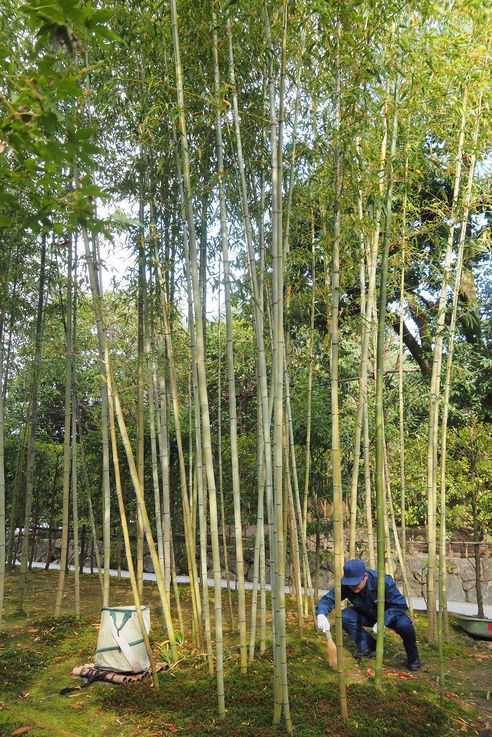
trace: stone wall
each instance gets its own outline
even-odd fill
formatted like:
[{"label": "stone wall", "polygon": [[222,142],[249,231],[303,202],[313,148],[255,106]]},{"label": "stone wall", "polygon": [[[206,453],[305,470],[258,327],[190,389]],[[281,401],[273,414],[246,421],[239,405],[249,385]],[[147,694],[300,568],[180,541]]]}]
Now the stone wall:
[{"label": "stone wall", "polygon": [[[447,561],[447,597],[449,601],[468,603],[476,603],[475,574],[474,558],[452,556]],[[427,557],[424,553],[413,552],[408,558],[410,595],[426,598],[426,583]],[[319,589],[330,589],[334,584],[333,568],[333,554],[329,542],[323,548],[321,557]],[[492,605],[492,557],[484,556],[481,560],[481,575],[483,600],[485,605]],[[247,581],[253,581],[253,548],[250,539],[245,541],[244,554],[245,577]],[[48,553],[48,540],[38,539],[35,545],[34,560],[38,562],[46,562]],[[236,569],[233,543],[229,548],[229,569],[232,581],[236,576]],[[177,574],[186,574],[186,560],[177,559]],[[57,538],[53,550],[53,560],[59,560],[61,540]],[[153,566],[150,556],[146,554],[144,562],[144,571],[153,572]],[[402,577],[397,565],[395,575],[398,584],[402,589]],[[69,564],[73,564],[73,543],[69,542]],[[310,551],[309,556],[312,573],[314,577],[314,552]],[[88,568],[91,564],[91,558],[85,556],[84,565]],[[98,543],[101,559],[103,561],[103,549],[102,542]],[[267,564],[267,582],[269,582],[269,569]],[[121,565],[125,566],[124,554]],[[213,577],[211,568],[208,576]],[[436,592],[439,584],[436,579]],[[225,569],[222,575],[225,579]],[[95,567],[95,558],[92,563]]]},{"label": "stone wall", "polygon": [[[447,597],[449,601],[465,603],[477,603],[475,583],[475,568],[474,561],[466,558],[452,558],[447,561]],[[414,554],[408,558],[408,582],[411,596],[426,598],[427,555],[419,554]],[[484,558],[481,562],[481,576],[483,601],[485,605],[492,605],[492,559]],[[320,588],[327,589],[333,586],[334,580],[331,563],[321,562]],[[398,565],[395,572],[395,578],[401,590],[403,581]],[[436,577],[436,591],[438,591],[438,582]]]}]

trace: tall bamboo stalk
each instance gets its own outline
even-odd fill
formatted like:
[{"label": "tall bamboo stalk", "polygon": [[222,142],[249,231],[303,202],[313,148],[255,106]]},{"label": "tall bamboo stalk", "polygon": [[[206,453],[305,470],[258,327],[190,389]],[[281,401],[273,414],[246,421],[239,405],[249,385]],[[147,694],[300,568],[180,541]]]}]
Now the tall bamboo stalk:
[{"label": "tall bamboo stalk", "polygon": [[341,214],[342,175],[341,128],[341,62],[340,55],[341,33],[341,21],[337,18],[336,25],[335,75],[334,145],[334,167],[335,175],[333,213],[334,218],[331,269],[331,316],[330,320],[331,334],[330,357],[331,417],[332,447],[331,451],[333,482],[333,524],[335,571],[335,617],[337,656],[337,673],[341,715],[343,719],[348,719],[348,712],[344,666],[341,596],[341,580],[343,573],[344,550],[343,545],[343,512],[339,412],[339,327],[340,272]]},{"label": "tall bamboo stalk", "polygon": [[[43,315],[45,292],[46,236],[43,236],[41,252],[38,298],[34,345],[34,352],[30,396],[29,427],[27,434],[27,452],[25,486],[25,501],[24,524],[20,573],[17,596],[17,612],[23,610],[28,558],[29,532],[31,518],[35,456],[36,433],[38,409],[38,392],[43,332]],[[15,531],[15,519],[10,531],[12,541]]]},{"label": "tall bamboo stalk", "polygon": [[[385,207],[385,220],[383,250],[382,254],[380,276],[378,328],[377,337],[376,390],[376,486],[377,508],[377,545],[378,591],[377,620],[378,624],[375,681],[377,686],[381,688],[384,644],[385,572],[385,516],[384,459],[384,421],[383,400],[384,378],[385,325],[389,251],[391,234],[394,176],[394,162],[396,150],[398,127],[398,105],[397,90],[395,90],[391,137],[390,154],[387,165],[387,183]],[[388,107],[385,114],[389,114]]]},{"label": "tall bamboo stalk", "polygon": [[222,530],[222,547],[224,558],[224,566],[227,594],[227,603],[229,610],[229,618],[231,625],[231,633],[234,629],[234,610],[232,604],[231,576],[229,566],[229,546],[227,536],[225,518],[224,491],[222,468],[222,329],[221,314],[220,291],[220,260],[219,263],[219,292],[217,302],[217,353],[218,357],[217,368],[217,463],[219,479],[220,522]]},{"label": "tall bamboo stalk", "polygon": [[170,592],[169,585],[169,579],[166,579],[165,572],[164,549],[163,538],[161,505],[158,462],[156,430],[156,411],[157,399],[154,382],[153,361],[153,355],[151,351],[151,345],[147,332],[145,342],[146,374],[146,380],[149,414],[149,426],[151,446],[152,483],[154,495],[155,519],[158,554],[161,568],[165,582],[166,592],[168,596]]},{"label": "tall bamboo stalk", "polygon": [[311,441],[312,419],[312,395],[314,364],[314,340],[315,334],[314,330],[315,314],[316,292],[316,267],[315,236],[314,215],[313,208],[311,208],[311,276],[312,284],[311,293],[309,334],[307,355],[308,363],[307,406],[306,428],[305,455],[304,488],[303,501],[303,518],[302,525],[304,537],[307,538],[307,523],[309,491],[311,463]]},{"label": "tall bamboo stalk", "polygon": [[[473,133],[468,176],[463,202],[463,208],[453,291],[453,299],[448,338],[448,346],[442,410],[441,431],[440,501],[439,567],[439,615],[440,619],[439,640],[441,648],[443,641],[448,637],[448,619],[446,581],[447,576],[446,565],[446,471],[447,449],[447,432],[451,383],[458,303],[462,276],[464,251],[467,227],[471,203],[476,161],[476,148],[480,127],[482,99],[482,93],[480,96],[476,117],[475,129]],[[442,671],[440,681],[441,688],[444,688],[444,674]]]},{"label": "tall bamboo stalk", "polygon": [[308,360],[307,403],[306,427],[305,458],[303,501],[301,527],[304,537],[305,552],[307,564],[304,571],[305,577],[304,582],[305,592],[305,614],[307,614],[309,602],[309,597],[306,593],[310,586],[307,580],[307,575],[311,579],[311,574],[307,548],[307,532],[308,510],[311,464],[312,406],[312,396],[314,365],[314,348],[315,332],[314,328],[315,318],[316,288],[316,263],[314,215],[313,208],[311,208],[311,275],[312,285],[311,290],[310,321],[307,356]]},{"label": "tall bamboo stalk", "polygon": [[[315,616],[315,603],[308,557],[306,534],[304,530],[304,523],[305,519],[301,507],[301,501],[298,480],[295,448],[293,428],[293,422],[290,395],[290,384],[287,369],[287,358],[285,349],[284,353],[285,367],[285,400],[288,430],[288,437],[290,452],[290,460],[292,468],[292,477],[294,492],[292,502],[292,508],[294,515],[292,526],[294,531],[296,541],[300,539],[302,558],[303,577],[306,602],[310,609],[314,620]],[[303,624],[303,614],[301,607],[299,616],[301,631]],[[291,488],[289,483],[289,497],[291,494]]]},{"label": "tall bamboo stalk", "polygon": [[192,604],[192,615],[193,629],[197,642],[201,642],[201,601],[199,592],[197,571],[193,539],[193,532],[184,455],[182,439],[179,400],[178,396],[176,371],[167,302],[165,292],[165,283],[157,252],[155,256],[156,275],[160,293],[161,305],[161,310],[160,314],[164,325],[164,333],[169,371],[169,376],[174,419],[176,440],[177,444],[184,531],[185,543]]},{"label": "tall bamboo stalk", "polygon": [[373,517],[373,510],[371,488],[370,448],[369,430],[368,405],[366,401],[364,406],[363,419],[363,444],[364,466],[365,509],[366,513],[367,537],[367,542],[369,565],[373,569],[377,566],[374,554],[374,540]]},{"label": "tall bamboo stalk", "polygon": [[[216,110],[216,134],[217,168],[220,214],[220,226],[222,250],[225,312],[226,320],[227,352],[227,367],[232,476],[237,577],[238,605],[238,623],[240,647],[240,665],[242,673],[246,673],[248,660],[247,645],[246,614],[244,579],[244,563],[242,537],[238,443],[236,393],[232,323],[232,313],[229,258],[227,215],[224,189],[222,180],[224,175],[224,156],[222,136],[222,124],[220,107],[217,103]],[[213,50],[215,94],[219,97],[221,84],[219,67],[217,25],[215,12],[213,12]]]},{"label": "tall bamboo stalk", "polygon": [[[170,502],[170,471],[169,448],[168,405],[166,375],[166,368],[164,364],[159,372],[156,357],[156,347],[154,337],[154,328],[152,323],[151,362],[151,368],[156,407],[157,431],[161,472],[162,496],[162,517],[161,521],[163,553],[163,568],[166,591],[170,592],[171,574],[171,525]],[[157,349],[160,355],[165,354],[160,335],[157,340]]]},{"label": "tall bamboo stalk", "polygon": [[[276,535],[277,531],[273,511],[271,450],[269,419],[267,376],[263,330],[263,312],[261,308],[262,300],[259,291],[256,275],[251,224],[249,213],[239,119],[239,115],[235,79],[231,25],[228,19],[229,54],[230,64],[230,79],[233,92],[233,115],[236,134],[242,213],[247,249],[248,264],[253,295],[253,309],[255,332],[258,350],[259,382],[262,409],[261,414],[265,464],[266,496],[269,525],[270,551],[270,563],[272,587],[272,607],[274,614],[273,621],[274,639],[278,630],[276,613],[281,610],[277,604],[279,573],[277,562],[278,548],[276,544]],[[286,723],[288,728],[290,723],[286,695],[286,662],[278,657],[282,649],[282,625],[280,625],[280,633],[275,641],[274,650],[274,701],[274,720],[277,724],[283,708],[285,708]],[[270,99],[272,139],[272,175],[278,181],[277,157],[275,152],[276,138],[272,112],[274,105],[272,90],[272,82],[270,82]],[[278,241],[278,206],[274,202],[273,209],[275,213],[275,234],[273,238],[274,245]],[[276,183],[272,188],[273,195],[278,203],[278,189]],[[268,18],[266,13],[266,21],[268,30]],[[285,677],[280,677],[282,671]]]},{"label": "tall bamboo stalk", "polygon": [[[143,495],[145,490],[144,446],[145,434],[145,398],[144,394],[145,382],[145,358],[144,354],[145,342],[145,314],[146,292],[145,254],[144,211],[143,175],[146,159],[142,145],[140,151],[140,156],[142,171],[140,178],[139,209],[138,262],[137,328],[137,390],[136,423],[137,427],[136,438],[136,459],[139,482]],[[143,574],[144,542],[143,523],[139,510],[137,510],[136,531],[136,558],[137,580],[141,599],[143,591]]]},{"label": "tall bamboo stalk", "polygon": [[[384,466],[386,482],[386,490],[389,509],[389,514],[395,547],[401,571],[403,583],[403,591],[404,595],[407,600],[410,617],[413,618],[413,605],[411,600],[406,567],[401,544],[398,534],[390,481],[388,455],[386,441],[384,436]],[[390,572],[390,575],[395,575]]]},{"label": "tall bamboo stalk", "polygon": [[[268,522],[270,545],[270,563],[272,594],[272,611],[276,610],[277,590],[277,580],[273,573],[275,566],[276,547],[273,543],[274,538],[273,527],[273,500],[272,487],[273,483],[269,396],[267,377],[267,368],[264,333],[263,289],[259,290],[262,284],[263,272],[260,250],[260,272],[257,278],[253,245],[253,235],[249,207],[241,133],[237,90],[235,76],[232,30],[230,18],[227,19],[227,28],[229,47],[229,78],[232,91],[233,107],[233,118],[234,122],[242,215],[244,232],[247,249],[248,268],[252,293],[253,323],[255,332],[256,344],[258,380],[258,390],[261,409],[259,416],[261,423],[263,458],[265,465],[265,494]],[[263,549],[260,545],[260,554]]]},{"label": "tall bamboo stalk", "polygon": [[[130,543],[123,502],[120,477],[115,425],[115,415],[117,419],[138,504],[141,512],[144,532],[154,568],[168,637],[172,661],[177,660],[176,642],[169,604],[160,569],[159,561],[152,535],[148,516],[138,478],[138,474],[119,399],[113,383],[106,329],[104,318],[102,301],[98,293],[96,272],[93,263],[89,240],[86,229],[82,228],[83,237],[94,311],[100,334],[102,338],[104,350],[106,378],[108,389],[108,403],[113,455],[113,460],[122,527],[125,539],[125,549],[129,567],[132,566],[132,560]],[[140,606],[140,598],[134,572],[132,578],[132,587],[139,623],[145,641],[146,633]],[[159,687],[151,650],[146,640],[146,644],[153,672],[155,686]],[[76,174],[75,180],[78,187],[78,178]]]},{"label": "tall bamboo stalk", "polygon": [[77,456],[77,407],[76,384],[76,337],[77,315],[77,238],[75,237],[74,247],[73,310],[72,347],[73,356],[72,361],[72,419],[71,432],[72,454],[71,468],[72,502],[73,540],[74,589],[74,597],[75,617],[80,618],[80,574],[79,551],[79,542],[78,491]]},{"label": "tall bamboo stalk", "polygon": [[221,572],[218,529],[217,498],[212,451],[209,408],[205,364],[205,355],[202,312],[198,275],[197,255],[190,166],[185,111],[183,79],[177,18],[176,0],[171,0],[170,7],[175,66],[178,114],[178,122],[186,214],[188,233],[196,337],[198,382],[202,428],[204,464],[205,463],[209,502],[210,526],[214,579],[214,600],[216,651],[216,672],[218,713],[220,718],[225,717],[225,702],[224,691],[222,614],[221,597]]},{"label": "tall bamboo stalk", "polygon": [[[99,389],[101,401],[101,413],[102,477],[103,546],[104,569],[103,574],[103,606],[109,606],[109,594],[111,542],[111,497],[110,464],[108,412],[108,395],[107,384],[105,380],[104,339],[101,333],[101,326],[97,321],[98,347],[98,358],[100,366],[100,372]],[[95,287],[97,291],[97,298],[102,300],[103,294],[102,274],[99,266],[100,262],[99,243],[95,237],[92,242],[91,254],[95,275]]]},{"label": "tall bamboo stalk", "polygon": [[288,4],[284,1],[282,12],[282,40],[277,112],[275,88],[273,76],[273,48],[267,7],[265,5],[266,39],[272,51],[269,70],[270,129],[271,137],[272,213],[272,314],[273,352],[272,387],[274,403],[273,434],[273,462],[274,546],[276,550],[274,571],[276,576],[277,604],[275,610],[274,645],[275,649],[274,666],[276,675],[275,686],[273,724],[279,724],[283,714],[288,735],[292,731],[288,692],[285,615],[285,533],[283,490],[284,374],[284,257],[282,237],[283,230],[282,225],[283,210],[282,203],[282,176],[285,87],[288,11]]},{"label": "tall bamboo stalk", "polygon": [[188,299],[188,321],[190,341],[190,353],[193,395],[195,434],[195,449],[196,461],[195,465],[197,497],[197,504],[192,506],[198,510],[199,534],[200,564],[203,610],[203,620],[208,666],[210,676],[214,671],[214,664],[208,589],[208,561],[206,507],[206,481],[203,464],[203,446],[201,424],[200,402],[198,382],[196,339],[193,310],[190,268],[188,253],[185,248],[185,265]]},{"label": "tall bamboo stalk", "polygon": [[[261,580],[262,571],[261,566],[263,562],[263,575],[265,562],[264,555],[264,497],[266,473],[264,458],[264,441],[262,429],[262,408],[259,393],[259,382],[257,381],[257,467],[257,507],[255,541],[253,567],[253,588],[251,604],[251,622],[249,646],[249,662],[252,663],[254,658],[257,618],[257,599],[258,587]],[[265,612],[260,606],[260,614],[261,622],[260,627],[264,624]],[[256,371],[258,376],[259,370],[257,361]]]},{"label": "tall bamboo stalk", "polygon": [[[360,310],[361,314],[361,355],[359,373],[359,382],[356,423],[354,435],[351,484],[350,493],[350,521],[349,544],[349,559],[355,558],[356,552],[356,532],[358,485],[360,460],[361,440],[363,425],[364,408],[367,404],[367,383],[370,317],[367,312],[368,306],[372,311],[372,306],[374,291],[374,281],[372,280],[370,286],[370,297],[366,301],[365,288],[365,267],[366,241],[363,230],[363,194],[362,190],[360,168],[359,163],[358,176],[358,186],[357,215],[359,223],[359,237],[361,249],[360,264],[360,276],[361,298]],[[360,140],[356,138],[356,149],[360,159]]]},{"label": "tall bamboo stalk", "polygon": [[11,504],[8,527],[9,531],[7,546],[6,559],[8,568],[13,570],[15,566],[16,555],[15,553],[16,533],[18,522],[18,516],[21,491],[21,486],[23,478],[23,470],[26,466],[26,458],[28,450],[30,425],[30,421],[31,401],[29,396],[24,413],[26,417],[25,422],[18,449]]},{"label": "tall bamboo stalk", "polygon": [[4,300],[6,291],[6,287],[2,284],[1,298],[0,311],[1,309],[0,320],[1,324],[0,335],[0,629],[2,625],[3,617],[5,586],[6,556],[6,510],[4,449],[4,372],[3,368],[4,352],[4,343],[3,328],[5,311],[4,308]]},{"label": "tall bamboo stalk", "polygon": [[[198,627],[196,633],[199,643],[204,639],[201,626],[202,618],[202,603],[200,597],[194,552],[195,546],[198,497],[197,474],[194,483],[193,462],[193,437],[192,426],[193,404],[194,397],[191,392],[191,386],[194,379],[192,365],[190,360],[189,384],[190,408],[190,444],[189,461],[190,499],[186,498],[186,485],[182,486],[184,495],[183,500],[183,509],[187,510],[185,517],[186,522],[185,529],[185,538],[188,526],[189,544],[189,566],[192,571],[194,589],[195,593]],[[172,132],[175,149],[176,170],[180,200],[180,211],[182,230],[184,259],[186,266],[187,291],[189,298],[189,325],[194,327],[190,258],[185,195],[179,146],[176,129],[173,125]],[[177,383],[173,352],[169,319],[165,303],[163,303],[162,314],[165,322],[166,336],[166,344],[170,368],[172,368],[171,380],[176,432],[180,426],[177,393]],[[184,458],[181,450],[180,473],[183,483]],[[206,483],[202,463],[200,471],[200,478],[202,483]],[[196,336],[192,333],[195,354],[196,352]],[[179,430],[178,451],[182,447]],[[203,456],[203,447],[200,441],[200,452]],[[160,265],[157,261],[158,274],[160,274]]]},{"label": "tall bamboo stalk", "polygon": [[408,184],[408,152],[405,163],[404,191],[402,209],[403,217],[402,232],[400,288],[400,306],[398,362],[398,385],[399,407],[399,448],[400,470],[400,510],[401,532],[401,543],[403,564],[406,568],[406,489],[405,466],[405,429],[404,406],[403,377],[404,353],[404,343],[403,338],[404,326],[405,285],[406,263],[407,228]]},{"label": "tall bamboo stalk", "polygon": [[221,337],[222,333],[221,322],[221,299],[220,276],[220,260],[219,262],[219,277],[217,321],[218,341],[218,363],[217,384],[218,406],[217,413],[218,435],[218,483],[220,506],[221,527],[225,575],[228,605],[231,632],[235,628],[229,563],[228,538],[226,530],[223,482],[222,447],[222,346]]},{"label": "tall bamboo stalk", "polygon": [[427,589],[428,635],[430,641],[436,640],[436,591],[435,587],[436,571],[436,552],[437,536],[436,532],[437,460],[441,371],[447,298],[456,223],[458,199],[461,186],[461,175],[467,112],[467,88],[463,93],[461,120],[455,162],[455,173],[448,236],[445,253],[435,330],[435,336],[430,387],[427,465],[427,526],[428,548]]},{"label": "tall bamboo stalk", "polygon": [[[102,597],[104,601],[104,579],[103,575],[97,534],[92,500],[92,496],[85,457],[85,450],[83,434],[80,419],[80,415],[76,405],[79,443],[80,449],[80,459],[83,482],[85,487],[88,503],[90,524],[96,562],[101,589]],[[58,464],[58,455],[57,462]]]},{"label": "tall bamboo stalk", "polygon": [[73,280],[72,273],[72,238],[70,235],[69,240],[67,259],[67,288],[66,311],[66,323],[65,327],[66,337],[65,376],[65,418],[64,435],[63,488],[62,517],[62,530],[60,567],[54,613],[55,618],[60,616],[63,596],[68,554],[69,528],[70,467],[71,463],[70,453],[71,431],[72,374],[73,376],[72,329]]}]

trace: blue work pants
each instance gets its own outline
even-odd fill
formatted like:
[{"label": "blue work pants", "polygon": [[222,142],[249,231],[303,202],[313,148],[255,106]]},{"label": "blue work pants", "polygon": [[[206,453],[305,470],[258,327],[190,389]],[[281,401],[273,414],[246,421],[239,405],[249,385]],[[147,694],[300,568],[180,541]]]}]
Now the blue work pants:
[{"label": "blue work pants", "polygon": [[[372,627],[375,623],[375,619],[356,609],[352,605],[342,610],[342,626],[361,651],[370,650],[374,650],[376,646],[376,642],[373,636],[365,631],[363,627]],[[412,622],[406,614],[402,614],[394,619],[387,626],[399,634],[402,639],[407,655],[409,664],[419,658],[415,630]]]}]

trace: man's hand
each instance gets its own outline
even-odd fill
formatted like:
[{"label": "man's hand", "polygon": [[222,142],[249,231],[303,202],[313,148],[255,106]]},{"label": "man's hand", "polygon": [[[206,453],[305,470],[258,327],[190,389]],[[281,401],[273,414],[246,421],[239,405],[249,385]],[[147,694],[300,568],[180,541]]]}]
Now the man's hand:
[{"label": "man's hand", "polygon": [[319,614],[318,616],[317,614],[317,627],[321,632],[326,633],[325,634],[330,632],[330,624],[327,617],[323,614]]}]

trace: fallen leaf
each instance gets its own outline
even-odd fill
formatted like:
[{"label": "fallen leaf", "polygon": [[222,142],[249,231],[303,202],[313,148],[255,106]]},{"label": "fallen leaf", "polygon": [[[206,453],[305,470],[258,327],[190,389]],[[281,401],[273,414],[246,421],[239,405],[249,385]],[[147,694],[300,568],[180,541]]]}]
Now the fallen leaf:
[{"label": "fallen leaf", "polygon": [[31,726],[24,726],[14,730],[11,734],[12,736],[17,735],[25,734],[27,732],[33,729],[33,727]]},{"label": "fallen leaf", "polygon": [[19,694],[20,697],[24,699],[25,699],[29,696],[29,692],[24,690],[21,690]]}]

